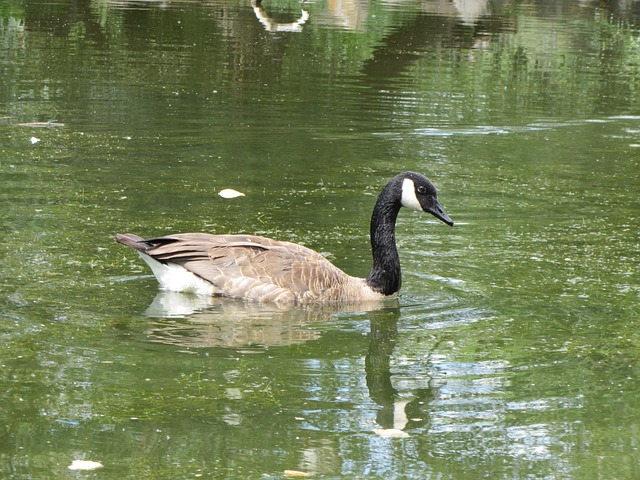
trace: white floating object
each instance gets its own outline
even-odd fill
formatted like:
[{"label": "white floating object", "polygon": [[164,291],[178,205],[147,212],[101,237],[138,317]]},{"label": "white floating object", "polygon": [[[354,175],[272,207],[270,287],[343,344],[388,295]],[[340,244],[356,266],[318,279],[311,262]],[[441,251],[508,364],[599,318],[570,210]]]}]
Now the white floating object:
[{"label": "white floating object", "polygon": [[405,438],[409,437],[409,434],[399,429],[392,428],[390,429],[379,428],[373,430],[374,433],[382,437],[387,438]]},{"label": "white floating object", "polygon": [[241,192],[237,191],[233,189],[222,189],[218,194],[222,197],[228,199],[236,198],[241,196],[245,196],[245,194]]},{"label": "white floating object", "polygon": [[285,470],[284,472],[284,476],[290,478],[305,477],[309,477],[311,473],[294,470]]},{"label": "white floating object", "polygon": [[99,462],[92,461],[86,460],[74,460],[68,468],[70,470],[81,470],[86,471],[98,469],[104,466]]},{"label": "white floating object", "polygon": [[30,140],[32,144],[35,144],[41,141],[40,139],[35,137],[31,137]]}]

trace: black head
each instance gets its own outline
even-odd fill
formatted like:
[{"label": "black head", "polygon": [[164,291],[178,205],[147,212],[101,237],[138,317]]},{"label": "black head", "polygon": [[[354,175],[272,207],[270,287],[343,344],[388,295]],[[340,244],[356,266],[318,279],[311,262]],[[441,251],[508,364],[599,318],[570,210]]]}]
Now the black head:
[{"label": "black head", "polygon": [[395,177],[400,184],[401,192],[401,204],[405,207],[416,210],[430,213],[440,220],[452,227],[453,222],[445,212],[438,200],[436,189],[432,182],[427,178],[419,173],[411,172],[405,172]]}]

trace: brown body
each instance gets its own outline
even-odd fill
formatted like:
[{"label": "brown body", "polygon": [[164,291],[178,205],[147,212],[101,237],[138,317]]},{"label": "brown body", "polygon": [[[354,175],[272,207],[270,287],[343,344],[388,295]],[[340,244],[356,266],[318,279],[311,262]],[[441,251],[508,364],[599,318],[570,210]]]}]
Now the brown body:
[{"label": "brown body", "polygon": [[[374,291],[367,285],[365,279],[350,276],[332,264],[319,253],[297,244],[251,235],[216,235],[201,233],[172,234],[158,239],[145,240],[133,234],[120,234],[115,237],[117,241],[138,250],[153,269],[154,265],[149,262],[149,257],[163,264],[179,265],[206,283],[211,288],[208,292],[205,285],[197,292],[240,299],[265,302],[310,304],[330,301],[344,303],[383,300],[388,297]],[[163,285],[164,288],[180,290],[179,286]]]}]

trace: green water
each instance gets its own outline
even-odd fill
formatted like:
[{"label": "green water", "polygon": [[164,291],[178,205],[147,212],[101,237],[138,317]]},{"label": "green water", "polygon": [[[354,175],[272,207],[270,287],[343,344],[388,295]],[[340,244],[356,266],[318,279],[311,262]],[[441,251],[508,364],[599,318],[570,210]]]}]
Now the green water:
[{"label": "green water", "polygon": [[[272,1],[255,10],[249,2],[0,1],[0,437],[0,478],[284,478],[286,469],[305,472],[316,478],[522,478],[631,479],[640,477],[640,233],[640,12],[634,2],[298,2]],[[403,270],[403,291],[399,303],[373,312],[291,309],[162,293],[140,258],[111,239],[117,231],[152,236],[178,231],[247,232],[298,242],[322,252],[350,274],[365,276],[370,266],[368,222],[375,198],[386,179],[403,170],[418,170],[433,179],[454,228],[415,212],[401,211],[397,235]],[[105,467],[87,474],[67,468],[79,459],[100,461]],[[371,430],[397,428],[409,436],[385,439]],[[246,194],[228,201],[216,193],[230,187]]]}]

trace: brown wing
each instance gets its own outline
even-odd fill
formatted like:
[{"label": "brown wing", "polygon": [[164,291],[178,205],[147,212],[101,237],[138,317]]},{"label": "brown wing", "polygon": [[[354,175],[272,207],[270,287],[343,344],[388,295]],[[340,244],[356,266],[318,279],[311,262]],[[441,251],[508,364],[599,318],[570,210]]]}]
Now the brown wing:
[{"label": "brown wing", "polygon": [[179,234],[148,240],[137,240],[137,244],[144,247],[133,247],[160,261],[178,264],[212,284],[216,294],[232,297],[265,301],[288,302],[295,301],[306,303],[334,296],[348,281],[348,276],[315,251],[293,243],[277,241],[263,237],[248,235],[217,235],[193,233],[189,234]]}]

